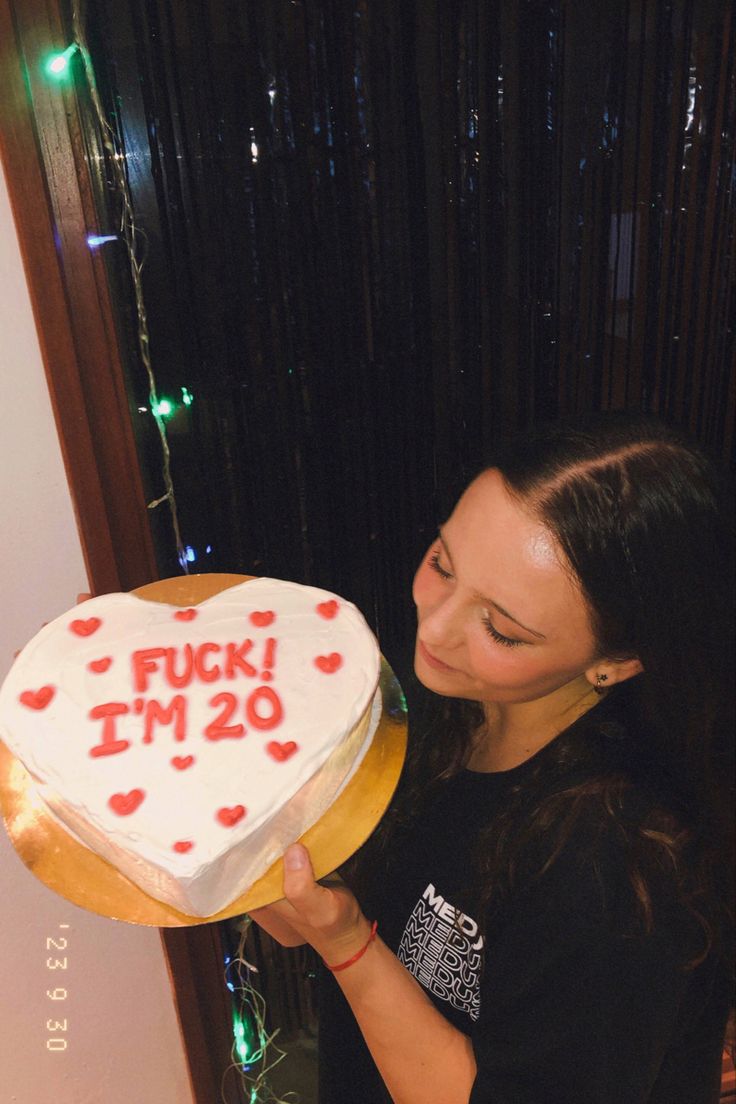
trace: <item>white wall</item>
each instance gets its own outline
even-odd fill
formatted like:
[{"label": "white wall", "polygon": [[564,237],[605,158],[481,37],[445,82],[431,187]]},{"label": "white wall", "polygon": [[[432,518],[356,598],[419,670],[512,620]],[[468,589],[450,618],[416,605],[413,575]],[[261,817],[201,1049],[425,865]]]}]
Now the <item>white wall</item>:
[{"label": "white wall", "polygon": [[[4,830],[0,828],[0,979],[0,1079],[3,1104],[102,1104],[191,1104],[192,1096],[159,932],[101,918],[68,903],[41,884],[18,859]],[[5,676],[13,655],[45,622],[75,604],[77,593],[87,589],[86,573],[55,427],[4,177],[0,168],[0,530],[3,551],[0,575],[0,680]],[[47,992],[64,989],[67,998],[52,1002]],[[48,1049],[50,1039],[63,1039],[66,1049]]]}]

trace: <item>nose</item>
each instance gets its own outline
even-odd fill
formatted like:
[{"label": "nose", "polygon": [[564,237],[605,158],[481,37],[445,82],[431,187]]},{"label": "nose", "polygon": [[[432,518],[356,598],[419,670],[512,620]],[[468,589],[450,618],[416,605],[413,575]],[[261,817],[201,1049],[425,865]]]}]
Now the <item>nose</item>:
[{"label": "nose", "polygon": [[464,629],[462,608],[460,603],[455,595],[448,595],[444,599],[421,611],[420,624],[420,637],[429,648],[436,647],[445,651],[450,651],[462,643],[464,636]]}]

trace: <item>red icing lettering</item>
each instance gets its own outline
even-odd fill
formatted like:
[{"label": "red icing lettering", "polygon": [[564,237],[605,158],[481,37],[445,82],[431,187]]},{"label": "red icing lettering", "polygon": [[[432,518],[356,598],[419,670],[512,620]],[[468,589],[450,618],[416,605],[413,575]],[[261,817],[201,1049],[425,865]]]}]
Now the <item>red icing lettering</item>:
[{"label": "red icing lettering", "polygon": [[334,652],[327,656],[319,656],[315,658],[315,664],[319,669],[325,673],[333,673],[339,669],[342,664],[342,656],[338,653]]},{"label": "red icing lettering", "polygon": [[226,644],[225,667],[225,678],[232,679],[236,677],[236,671],[242,671],[247,677],[255,677],[257,673],[256,669],[249,663],[245,659],[245,655],[249,652],[253,645],[252,640],[246,639],[240,646],[230,643]]},{"label": "red icing lettering", "polygon": [[178,649],[166,648],[164,675],[169,685],[177,689],[185,688],[191,682],[193,669],[193,650],[191,644],[185,644],[182,650],[184,659],[183,664],[183,672],[176,672],[175,665]]},{"label": "red icing lettering", "polygon": [[215,681],[221,677],[221,670],[219,666],[215,664],[210,668],[205,667],[205,659],[208,653],[213,652],[218,652],[221,645],[213,643],[203,643],[197,649],[194,656],[194,663],[197,676],[204,682],[211,682]]},{"label": "red icing lettering", "polygon": [[184,854],[190,851],[194,845],[192,841],[186,840],[188,841],[178,841],[173,844],[173,850],[178,853]]},{"label": "red icing lettering", "polygon": [[[140,692],[148,690],[148,677],[159,670],[158,660],[164,657],[163,677],[173,689],[185,689],[195,676],[205,682],[213,682],[222,677],[222,670],[218,664],[206,665],[207,656],[220,650],[220,645],[213,643],[204,643],[195,648],[189,642],[181,648],[150,648],[134,652],[132,657],[134,688]],[[227,656],[226,678],[234,678],[236,668],[253,677],[257,672],[244,658],[245,654],[252,646],[252,641],[246,641],[239,647],[234,644],[226,644]]]},{"label": "red icing lettering", "polygon": [[333,619],[337,614],[339,606],[337,600],[330,600],[317,604],[316,609],[317,613],[323,618],[329,620]]},{"label": "red icing lettering", "polygon": [[193,755],[186,756],[176,756],[171,759],[171,763],[177,770],[184,770],[188,768],[193,764],[195,760]]},{"label": "red icing lettering", "polygon": [[130,746],[130,741],[116,738],[116,717],[129,713],[129,707],[123,703],[106,703],[92,708],[89,712],[89,717],[94,720],[102,719],[103,723],[101,742],[91,748],[89,753],[91,757],[100,757],[115,754],[123,751]]},{"label": "red icing lettering", "polygon": [[145,798],[145,792],[141,789],[136,788],[125,794],[121,793],[117,793],[111,796],[108,802],[109,807],[117,814],[123,816],[130,815],[138,808]]},{"label": "red icing lettering", "polygon": [[95,617],[91,617],[86,620],[82,619],[75,620],[70,623],[69,628],[76,635],[84,637],[92,635],[101,626],[102,622],[100,618]]},{"label": "red icing lettering", "polygon": [[144,710],[145,706],[145,702],[143,698],[138,697],[134,700],[133,705],[133,710],[136,714],[140,715]]},{"label": "red icing lettering", "polygon": [[263,665],[265,669],[272,669],[275,665],[275,661],[276,639],[272,638],[268,638],[266,642]]},{"label": "red icing lettering", "polygon": [[247,811],[243,805],[237,805],[232,807],[223,807],[218,810],[216,814],[217,819],[224,827],[232,827],[237,823],[245,816]]},{"label": "red icing lettering", "polygon": [[266,746],[266,750],[269,755],[277,761],[281,762],[285,761],[293,755],[298,749],[298,745],[292,741],[281,743],[274,741],[270,741]]},{"label": "red icing lettering", "polygon": [[133,681],[134,689],[140,693],[146,692],[148,688],[148,675],[158,671],[158,665],[155,661],[166,655],[166,649],[160,647],[137,650],[133,653],[131,658],[133,673]]},{"label": "red icing lettering", "polygon": [[[266,686],[260,686],[250,694],[246,702],[246,718],[253,728],[263,731],[267,731],[279,725],[283,717],[283,707],[279,695],[273,688]],[[266,705],[268,715],[263,715],[258,708],[262,703]]]},{"label": "red icing lettering", "polygon": [[94,673],[103,673],[107,671],[113,662],[111,657],[104,657],[97,660],[90,661],[88,664],[88,669]]},{"label": "red icing lettering", "polygon": [[180,621],[188,622],[197,617],[197,609],[191,608],[177,610],[174,614],[174,618]]},{"label": "red icing lettering", "polygon": [[266,627],[274,621],[275,617],[275,613],[272,611],[256,611],[250,614],[250,620],[253,625],[259,627]]},{"label": "red icing lettering", "polygon": [[175,695],[167,708],[158,701],[152,698],[146,702],[144,721],[144,730],[143,743],[151,743],[153,739],[153,726],[156,722],[162,725],[169,725],[174,722],[174,737],[176,741],[184,741],[186,734],[186,698],[182,695]]},{"label": "red icing lettering", "polygon": [[50,685],[46,685],[35,691],[27,690],[22,692],[19,696],[19,701],[28,708],[38,711],[45,709],[54,697],[56,688]]},{"label": "red icing lettering", "polygon": [[226,738],[241,738],[247,733],[243,724],[228,725],[237,706],[237,698],[232,693],[222,692],[215,695],[208,703],[215,708],[222,706],[220,714],[205,729],[204,734],[205,738],[214,741]]}]

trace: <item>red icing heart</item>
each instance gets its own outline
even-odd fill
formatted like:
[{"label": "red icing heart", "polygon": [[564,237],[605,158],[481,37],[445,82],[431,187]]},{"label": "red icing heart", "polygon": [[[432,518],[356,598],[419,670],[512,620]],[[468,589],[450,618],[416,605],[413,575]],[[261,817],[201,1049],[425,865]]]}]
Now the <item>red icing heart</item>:
[{"label": "red icing heart", "polygon": [[259,627],[266,627],[272,623],[275,619],[275,613],[272,611],[256,611],[250,614],[250,620],[253,625]]},{"label": "red icing heart", "polygon": [[271,741],[266,746],[266,750],[271,757],[277,761],[282,762],[291,757],[298,750],[298,745],[293,741],[289,741],[284,743],[280,743],[276,741]]},{"label": "red icing heart", "polygon": [[85,620],[80,619],[72,621],[69,626],[70,630],[77,635],[84,637],[92,635],[98,629],[102,623],[100,618],[95,617],[91,617]]},{"label": "red icing heart", "polygon": [[178,853],[184,854],[191,850],[194,845],[192,841],[178,841],[173,844],[173,850]]},{"label": "red icing heart", "polygon": [[330,600],[318,604],[315,609],[319,615],[325,619],[330,620],[336,616],[339,607],[337,600]]},{"label": "red icing heart", "polygon": [[191,766],[194,762],[194,755],[188,755],[186,756],[177,756],[171,759],[171,763],[177,770],[184,770]]},{"label": "red icing heart", "polygon": [[88,669],[96,673],[103,673],[108,670],[112,663],[112,657],[105,657],[100,659],[92,661],[88,665]]},{"label": "red icing heart", "polygon": [[223,807],[218,810],[216,816],[218,821],[226,827],[231,827],[238,823],[246,814],[245,806],[239,805],[232,807]]},{"label": "red icing heart", "polygon": [[141,789],[133,789],[128,794],[117,793],[111,796],[108,802],[109,807],[117,814],[123,816],[131,814],[138,808],[145,798],[145,792]]},{"label": "red icing heart", "polygon": [[55,687],[47,685],[36,691],[26,690],[19,695],[19,699],[21,703],[31,709],[37,710],[41,710],[45,709],[55,695]]},{"label": "red icing heart", "polygon": [[338,670],[342,663],[342,656],[338,653],[334,652],[327,656],[319,656],[315,658],[315,664],[319,669],[325,673],[333,673]]},{"label": "red icing heart", "polygon": [[191,608],[177,610],[174,614],[174,618],[178,620],[187,622],[193,620],[197,615],[197,609],[192,608]]}]

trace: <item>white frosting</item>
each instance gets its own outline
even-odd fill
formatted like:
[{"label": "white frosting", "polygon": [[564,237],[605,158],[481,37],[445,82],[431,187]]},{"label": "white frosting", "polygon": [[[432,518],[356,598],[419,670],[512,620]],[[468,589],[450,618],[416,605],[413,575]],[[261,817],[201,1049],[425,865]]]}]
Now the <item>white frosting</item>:
[{"label": "white frosting", "polygon": [[[180,620],[175,607],[119,593],[87,601],[44,627],[19,655],[0,691],[0,737],[29,770],[49,808],[73,833],[151,895],[190,915],[210,916],[234,900],[329,807],[365,743],[381,664],[377,645],[360,612],[349,602],[320,589],[260,578],[228,589],[198,605],[191,621]],[[89,716],[92,708],[110,703],[128,706],[128,713],[112,716],[110,739],[129,742],[123,749],[92,757],[90,750],[101,745],[104,719]],[[208,682],[198,676],[195,662],[189,684],[176,688],[164,677],[165,657],[150,649],[175,649],[173,669],[180,678],[187,675],[190,645]],[[220,724],[245,727],[244,735],[208,739],[206,728],[231,704],[235,708]],[[133,812],[116,812],[107,804],[113,795],[127,796],[138,789],[145,795]],[[247,813],[231,827],[219,822],[218,810],[243,806]],[[176,697],[179,703],[169,719],[152,715],[152,698],[168,708]],[[274,693],[284,712],[273,728],[258,728],[271,716]],[[267,748],[273,742],[298,747],[280,762]],[[101,622],[89,635],[79,635],[69,628],[77,620],[90,624],[95,617]],[[323,670],[314,660],[338,654],[341,660],[335,670]],[[331,620],[320,615],[316,606],[334,601],[338,606]],[[275,613],[271,625],[252,624],[251,613]],[[96,672],[87,665],[105,658],[113,660],[106,670]],[[270,639],[274,641],[270,679],[264,678]],[[173,850],[176,841],[193,844],[184,854]],[[178,770],[171,760],[188,761],[192,763]],[[144,742],[146,714],[149,718],[149,742]],[[177,716],[181,717],[180,740],[175,737]],[[54,688],[45,704],[43,687]]]}]

